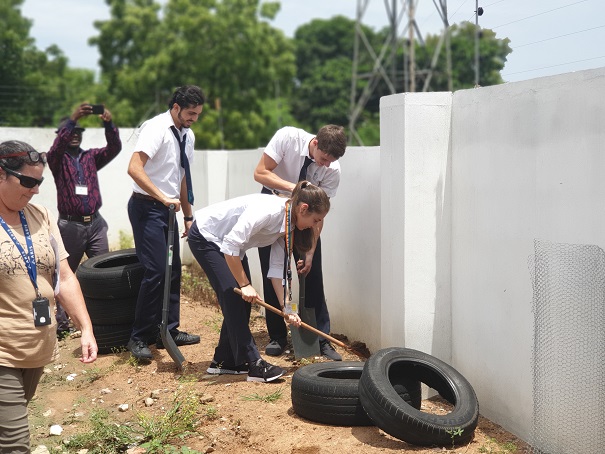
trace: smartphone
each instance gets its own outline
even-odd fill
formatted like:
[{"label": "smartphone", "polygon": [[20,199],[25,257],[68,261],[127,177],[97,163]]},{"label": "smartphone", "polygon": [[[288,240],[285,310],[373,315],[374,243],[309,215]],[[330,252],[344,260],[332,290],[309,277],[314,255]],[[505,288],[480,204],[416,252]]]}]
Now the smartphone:
[{"label": "smartphone", "polygon": [[104,113],[104,106],[101,104],[97,104],[99,105],[91,105],[92,109],[92,114],[95,114],[100,115]]}]

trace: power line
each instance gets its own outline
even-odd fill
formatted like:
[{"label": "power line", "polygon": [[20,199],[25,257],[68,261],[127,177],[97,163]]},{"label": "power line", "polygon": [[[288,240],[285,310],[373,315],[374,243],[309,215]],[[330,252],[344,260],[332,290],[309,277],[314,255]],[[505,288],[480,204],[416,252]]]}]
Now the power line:
[{"label": "power line", "polygon": [[573,35],[605,27],[605,25],[601,25],[601,26],[594,27],[587,29],[581,30],[574,32],[569,33],[537,41],[524,44],[520,45],[514,46],[515,50],[521,47],[524,47],[556,39]]},{"label": "power line", "polygon": [[552,68],[562,66],[589,61],[605,58],[605,55],[602,56],[585,59],[568,62],[559,64],[553,65],[537,68],[521,71],[519,71],[511,73],[506,73],[502,74],[502,76],[506,76],[518,74],[535,71]]},{"label": "power line", "polygon": [[458,7],[450,16],[449,18],[451,22],[451,20],[460,9],[466,4],[468,0],[464,0]]},{"label": "power line", "polygon": [[501,27],[522,21],[542,15],[565,8],[589,1],[590,0],[581,0],[574,3],[566,5],[546,11],[526,17],[510,22],[494,27],[490,28],[493,30],[497,28]]}]

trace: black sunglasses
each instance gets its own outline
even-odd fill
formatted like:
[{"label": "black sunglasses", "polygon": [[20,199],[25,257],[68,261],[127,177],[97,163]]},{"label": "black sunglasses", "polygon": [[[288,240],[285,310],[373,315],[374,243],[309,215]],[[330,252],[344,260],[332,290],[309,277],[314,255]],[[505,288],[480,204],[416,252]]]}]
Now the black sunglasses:
[{"label": "black sunglasses", "polygon": [[40,186],[44,180],[44,177],[38,179],[28,176],[26,176],[20,173],[5,167],[1,168],[7,173],[18,178],[21,185],[22,186],[29,189],[33,188],[37,185]]},{"label": "black sunglasses", "polygon": [[5,155],[0,155],[0,159],[16,158],[17,157],[29,156],[31,162],[36,163],[38,162],[47,163],[47,152],[40,153],[34,150],[35,151],[25,151],[17,153]]}]

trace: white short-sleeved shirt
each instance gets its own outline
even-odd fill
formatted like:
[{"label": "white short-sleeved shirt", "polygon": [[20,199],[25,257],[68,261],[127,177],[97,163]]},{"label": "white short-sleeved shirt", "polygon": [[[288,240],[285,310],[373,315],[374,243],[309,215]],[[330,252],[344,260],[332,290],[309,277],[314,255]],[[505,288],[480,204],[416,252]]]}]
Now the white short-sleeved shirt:
[{"label": "white short-sleeved shirt", "polygon": [[[175,126],[169,110],[145,122],[138,131],[138,139],[133,152],[144,152],[149,158],[144,167],[145,172],[155,186],[169,198],[179,198],[182,179],[185,173],[180,161],[180,146],[170,126]],[[195,141],[194,133],[188,127],[180,131],[180,140],[186,132],[186,154],[190,163],[193,163],[193,153]],[[137,193],[148,194],[143,190],[134,182],[133,189]]]},{"label": "white short-sleeved shirt", "polygon": [[285,208],[286,198],[265,194],[252,194],[231,199],[210,205],[195,212],[195,221],[198,229],[205,239],[218,245],[222,253],[243,258],[248,249],[272,245],[271,251],[270,268],[268,274],[268,278],[282,278],[285,254]]},{"label": "white short-sleeved shirt", "polygon": [[[309,147],[310,141],[316,136],[301,129],[293,127],[284,127],[277,131],[263,151],[276,162],[277,166],[272,172],[284,180],[294,183],[298,182],[300,171],[305,161],[305,157],[309,157]],[[307,180],[313,184],[322,188],[330,198],[335,196],[337,191],[340,179],[340,165],[338,160],[331,163],[329,167],[319,166],[314,162],[310,164],[307,170]]]}]

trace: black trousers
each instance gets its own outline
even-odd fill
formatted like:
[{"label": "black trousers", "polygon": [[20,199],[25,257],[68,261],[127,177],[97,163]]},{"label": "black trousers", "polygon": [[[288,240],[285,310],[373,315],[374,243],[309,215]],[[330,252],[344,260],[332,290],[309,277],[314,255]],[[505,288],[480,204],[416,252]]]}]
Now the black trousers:
[{"label": "black trousers", "polygon": [[[130,338],[137,341],[153,342],[158,334],[162,316],[167,247],[168,221],[168,208],[160,202],[135,198],[130,197],[128,204],[128,213],[132,227],[137,257],[145,269],[137,300],[135,312],[135,320]],[[175,221],[170,289],[168,321],[168,329],[173,332],[179,326],[180,316],[180,292],[181,268],[179,232]]]},{"label": "black trousers", "polygon": [[[251,305],[234,292],[234,288],[238,286],[237,282],[230,270],[224,257],[217,244],[207,241],[200,232],[195,221],[188,232],[188,242],[191,252],[206,274],[217,296],[223,315],[223,321],[220,333],[219,341],[214,354],[214,361],[231,366],[235,366],[256,361],[261,358],[249,327],[249,323],[251,311]],[[247,257],[243,258],[242,263],[245,273],[250,281],[250,272]]]},{"label": "black trousers", "polygon": [[[324,292],[321,253],[321,239],[318,238],[316,249],[313,257],[311,270],[306,277],[305,294],[305,307],[315,309],[317,328],[324,333],[330,334],[330,319]],[[267,278],[270,262],[270,254],[271,246],[258,248],[263,279],[264,301],[280,310],[280,305],[270,279]],[[270,340],[285,340],[287,336],[287,328],[282,317],[270,311],[266,311],[266,322]],[[299,260],[300,256],[295,249],[294,254],[295,261]],[[296,273],[294,264],[292,272]],[[321,337],[319,341],[324,341]]]}]

